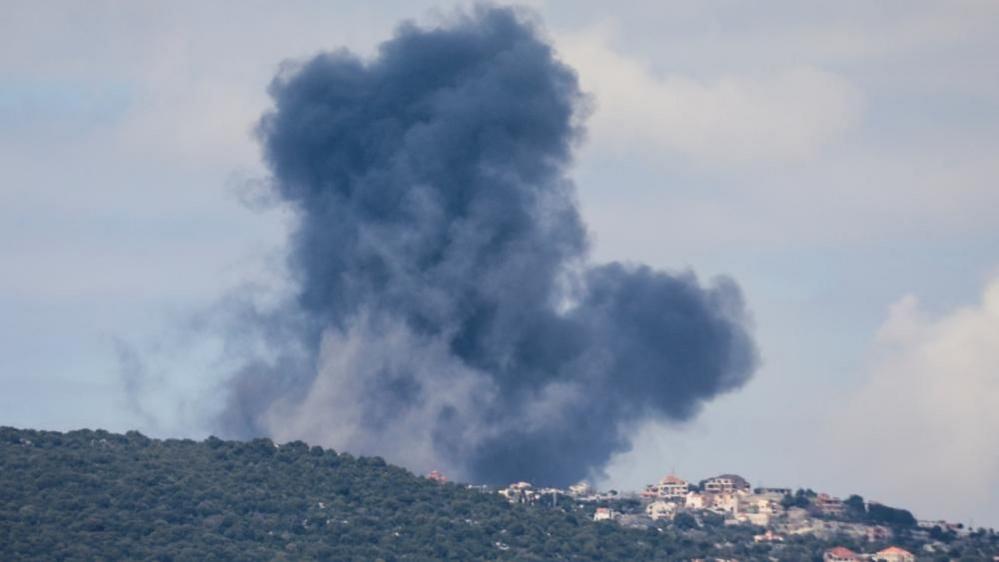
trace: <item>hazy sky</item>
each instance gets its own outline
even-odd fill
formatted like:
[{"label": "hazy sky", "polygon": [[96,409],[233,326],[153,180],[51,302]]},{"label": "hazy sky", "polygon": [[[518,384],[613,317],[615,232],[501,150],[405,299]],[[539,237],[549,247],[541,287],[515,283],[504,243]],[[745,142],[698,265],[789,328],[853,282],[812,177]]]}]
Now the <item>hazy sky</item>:
[{"label": "hazy sky", "polygon": [[[672,469],[691,480],[733,471],[764,485],[807,486],[841,495],[852,493],[914,509],[917,516],[999,526],[999,74],[999,4],[992,2],[624,2],[532,1],[562,58],[576,68],[593,101],[588,140],[578,153],[574,176],[598,261],[633,260],[672,270],[692,269],[705,278],[727,272],[743,285],[765,364],[745,389],[715,401],[687,427],[644,427],[633,451],[612,463],[608,485],[634,489]],[[220,355],[203,312],[236,287],[275,286],[288,216],[259,201],[254,182],[265,176],[250,129],[269,103],[265,88],[283,60],[343,46],[367,54],[405,17],[427,22],[456,4],[433,2],[5,2],[0,30],[0,424],[26,427],[140,429],[156,435],[204,435],[202,412],[216,401]]]}]

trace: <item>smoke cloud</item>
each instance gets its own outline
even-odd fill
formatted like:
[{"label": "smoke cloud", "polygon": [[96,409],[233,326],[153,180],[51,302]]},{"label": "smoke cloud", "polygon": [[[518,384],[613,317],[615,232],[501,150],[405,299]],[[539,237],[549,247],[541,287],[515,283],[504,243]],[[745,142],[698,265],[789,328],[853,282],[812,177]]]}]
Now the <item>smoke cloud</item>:
[{"label": "smoke cloud", "polygon": [[295,302],[273,314],[247,317],[267,341],[269,353],[238,370],[228,381],[228,402],[219,423],[228,435],[269,434],[278,439],[302,439],[364,454],[378,454],[417,470],[443,468],[459,478],[496,484],[521,479],[560,486],[598,473],[614,453],[629,449],[629,431],[646,419],[686,420],[694,416],[705,401],[745,384],[758,361],[740,291],[727,277],[703,287],[692,273],[670,274],[639,265],[587,263],[587,235],[567,172],[587,108],[574,72],[559,61],[531,19],[510,8],[481,7],[431,29],[404,23],[370,61],[341,50],[285,67],[269,87],[275,105],[257,127],[275,196],[296,216],[287,263],[296,289]]}]

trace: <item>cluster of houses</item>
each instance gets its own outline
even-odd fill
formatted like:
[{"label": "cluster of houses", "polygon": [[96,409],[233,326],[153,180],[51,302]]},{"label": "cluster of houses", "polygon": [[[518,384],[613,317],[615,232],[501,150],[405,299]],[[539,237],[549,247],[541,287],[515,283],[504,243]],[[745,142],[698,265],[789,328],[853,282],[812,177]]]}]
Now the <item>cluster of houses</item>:
[{"label": "cluster of houses", "polygon": [[[728,524],[748,523],[768,528],[777,518],[786,519],[790,512],[792,524],[802,518],[792,516],[802,514],[805,510],[785,509],[782,500],[792,493],[788,488],[752,488],[747,480],[735,474],[726,474],[707,479],[698,485],[694,485],[671,473],[655,484],[650,484],[638,495],[622,495],[614,491],[598,492],[585,482],[570,486],[567,490],[555,488],[536,488],[528,482],[517,482],[497,492],[511,502],[528,504],[549,503],[557,505],[560,496],[573,501],[585,503],[603,503],[636,497],[640,500],[649,519],[654,521],[671,520],[681,511],[714,513],[723,516]],[[818,494],[813,506],[824,515],[837,516],[845,512],[843,501],[825,494]],[[620,514],[610,507],[601,507],[596,510],[594,518],[598,520],[616,520]],[[791,532],[799,528],[792,525]]]},{"label": "cluster of houses", "polygon": [[647,515],[653,520],[672,520],[680,510],[713,512],[724,517],[728,524],[747,523],[764,527],[768,527],[773,519],[784,515],[783,500],[791,490],[780,488],[759,488],[754,491],[747,480],[737,475],[727,474],[708,479],[695,486],[673,474],[666,476],[657,483],[648,485],[640,494]]},{"label": "cluster of houses", "polygon": [[[792,535],[808,535],[824,539],[846,536],[861,541],[884,544],[894,537],[890,527],[852,520],[848,516],[848,506],[840,499],[824,493],[808,494],[807,509],[800,506],[789,488],[752,488],[747,480],[735,474],[724,474],[693,484],[671,473],[638,493],[600,492],[584,481],[566,488],[536,488],[529,482],[517,482],[499,490],[486,486],[468,486],[486,492],[497,492],[512,503],[555,507],[591,505],[594,521],[614,521],[621,525],[647,528],[659,522],[672,521],[682,513],[692,517],[699,524],[709,516],[721,519],[725,525],[749,524],[763,528],[764,532],[753,536],[755,543],[782,543]],[[912,553],[895,546],[871,553],[858,553],[841,546],[825,551],[823,562],[914,562],[916,558]],[[932,533],[946,532],[954,536],[965,536],[971,531],[962,525],[939,521],[918,521],[918,528],[910,532],[914,537],[931,538]],[[443,474],[433,470],[426,478],[442,484],[448,481]],[[932,553],[936,549],[928,543],[922,549]]]},{"label": "cluster of houses", "polygon": [[[836,520],[846,514],[846,506],[842,500],[827,494],[818,494],[810,501],[810,511],[799,507],[788,507],[785,501],[793,492],[786,488],[752,488],[747,480],[735,474],[724,474],[693,484],[671,473],[637,494],[619,494],[614,491],[599,493],[584,481],[565,490],[554,488],[535,488],[528,482],[515,483],[498,492],[513,503],[558,505],[560,501],[597,504],[592,518],[597,521],[615,521],[623,525],[640,526],[673,520],[682,512],[699,519],[711,514],[722,517],[726,525],[749,524],[765,528],[766,532],[754,536],[754,541],[760,543],[781,543],[787,536],[806,534],[824,537],[847,536],[872,542],[890,540],[893,532],[888,527]],[[910,553],[895,546],[872,554],[858,554],[841,547],[826,552],[825,562],[848,562],[864,560],[894,562],[909,562],[915,559]],[[636,506],[641,506],[641,511],[625,506]],[[826,517],[812,517],[816,513]]]},{"label": "cluster of houses", "polygon": [[[753,491],[746,480],[736,475],[723,475],[703,481],[700,486],[694,486],[671,473],[656,484],[650,484],[637,497],[644,506],[645,514],[651,521],[672,520],[681,510],[712,512],[723,516],[732,523],[748,523],[767,527],[775,517],[785,514],[781,501],[791,490],[778,488],[764,488]],[[554,488],[536,488],[526,482],[517,482],[497,492],[513,503],[535,504],[542,503],[557,505],[560,496],[571,501],[586,503],[603,503],[635,497],[619,494],[615,491],[600,493],[584,482],[571,486],[566,490]],[[622,514],[609,507],[597,507],[594,520],[617,520]]]},{"label": "cluster of houses", "polygon": [[[566,488],[534,487],[530,482],[518,482],[501,489],[483,485],[467,485],[484,493],[498,493],[511,503],[592,510],[594,520],[614,522],[623,526],[649,529],[660,522],[674,521],[682,513],[688,521],[702,527],[709,517],[728,525],[750,524],[763,529],[752,537],[755,543],[782,543],[797,535],[808,535],[822,540],[837,541],[841,537],[850,537],[852,544],[891,543],[895,532],[889,527],[859,520],[848,511],[855,505],[825,493],[794,493],[788,488],[753,488],[747,480],[735,474],[723,474],[693,484],[672,473],[637,493],[600,492],[584,481]],[[941,532],[957,538],[971,535],[971,528],[940,520],[929,521],[921,520],[906,533],[910,539],[926,539],[920,554],[943,554],[947,546],[938,539]],[[892,546],[873,552],[856,552],[841,545],[824,551],[823,562],[915,562],[918,557],[903,548]],[[449,480],[438,471],[432,471],[426,478],[442,485]],[[509,550],[508,546],[499,542],[495,545],[501,550]],[[711,562],[738,562],[714,558]],[[999,562],[999,554],[992,559]],[[691,562],[708,562],[696,559]]]}]

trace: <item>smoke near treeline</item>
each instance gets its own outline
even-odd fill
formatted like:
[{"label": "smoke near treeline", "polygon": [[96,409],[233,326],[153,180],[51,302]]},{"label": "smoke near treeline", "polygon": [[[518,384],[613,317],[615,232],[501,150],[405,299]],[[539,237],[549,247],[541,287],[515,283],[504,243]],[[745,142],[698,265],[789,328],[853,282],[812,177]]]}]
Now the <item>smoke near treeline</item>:
[{"label": "smoke near treeline", "polygon": [[276,196],[296,217],[287,261],[296,291],[295,302],[277,313],[247,318],[268,335],[271,351],[231,375],[220,430],[229,435],[270,435],[280,440],[300,439],[357,453],[377,454],[420,471],[439,467],[459,478],[497,484],[519,479],[560,486],[599,472],[613,454],[630,448],[629,434],[641,421],[691,419],[705,401],[745,384],[758,361],[739,288],[725,277],[703,287],[692,273],[672,274],[633,264],[587,262],[588,238],[567,173],[574,145],[581,139],[586,102],[573,71],[559,61],[534,24],[513,9],[481,7],[430,29],[404,23],[369,61],[342,49],[287,66],[269,87],[275,107],[260,120],[258,132]]}]

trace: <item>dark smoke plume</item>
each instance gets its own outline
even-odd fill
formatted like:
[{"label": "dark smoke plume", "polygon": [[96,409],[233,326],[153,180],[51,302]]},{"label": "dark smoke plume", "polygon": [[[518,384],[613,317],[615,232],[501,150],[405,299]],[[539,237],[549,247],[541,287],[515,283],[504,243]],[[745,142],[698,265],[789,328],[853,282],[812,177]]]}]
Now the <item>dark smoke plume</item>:
[{"label": "dark smoke plume", "polygon": [[695,415],[703,402],[742,385],[755,367],[756,355],[738,286],[724,278],[703,289],[693,274],[672,275],[643,266],[586,264],[587,238],[566,173],[574,144],[580,139],[584,102],[574,72],[558,60],[536,28],[510,8],[481,8],[430,30],[405,23],[370,61],[344,51],[322,54],[282,72],[270,86],[275,105],[258,126],[275,193],[297,216],[288,263],[298,292],[295,304],[279,314],[248,319],[263,324],[274,353],[240,371],[231,380],[229,404],[221,420],[230,434],[268,433],[279,439],[304,439],[356,452],[381,455],[419,470],[438,467],[473,481],[499,483],[522,479],[559,486],[599,472],[614,453],[629,449],[628,432],[645,419],[685,420]]}]

